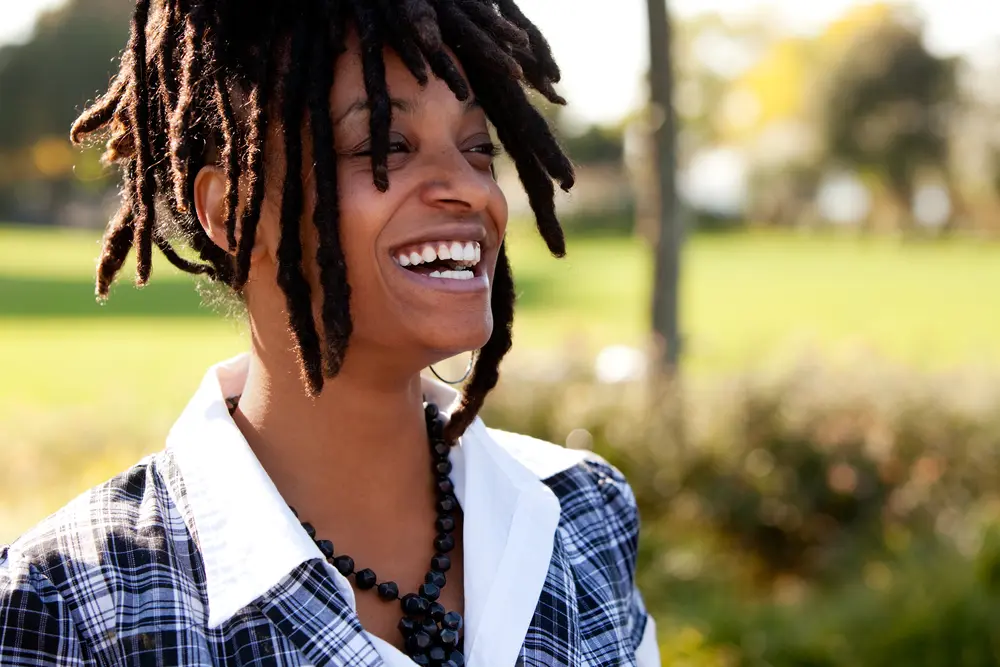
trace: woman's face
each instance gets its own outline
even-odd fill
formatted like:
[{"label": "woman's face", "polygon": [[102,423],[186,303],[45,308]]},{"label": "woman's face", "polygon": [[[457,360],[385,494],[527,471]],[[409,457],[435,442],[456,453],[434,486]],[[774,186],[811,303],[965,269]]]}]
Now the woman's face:
[{"label": "woman's face", "polygon": [[[373,184],[370,157],[369,117],[358,40],[352,37],[336,65],[331,101],[337,159],[341,236],[351,290],[351,308],[354,325],[350,348],[414,360],[420,366],[484,345],[493,327],[490,296],[497,255],[507,225],[507,202],[492,175],[493,148],[484,111],[472,102],[459,102],[445,83],[432,77],[423,89],[393,51],[385,51],[386,80],[393,106],[389,161],[389,189],[381,193]],[[318,314],[322,292],[315,263],[317,235],[310,219],[303,223],[304,256]],[[314,192],[312,170],[305,169],[306,192]]]}]

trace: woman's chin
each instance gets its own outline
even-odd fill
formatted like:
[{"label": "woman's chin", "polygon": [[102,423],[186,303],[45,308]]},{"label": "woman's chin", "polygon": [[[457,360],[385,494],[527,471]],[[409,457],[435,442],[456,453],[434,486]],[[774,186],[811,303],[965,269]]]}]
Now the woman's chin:
[{"label": "woman's chin", "polygon": [[423,337],[426,349],[433,351],[433,356],[443,360],[462,355],[466,355],[470,352],[481,349],[488,342],[493,327],[484,327],[481,321],[477,327],[470,324],[465,326],[457,325],[448,325],[442,322],[426,333]]}]

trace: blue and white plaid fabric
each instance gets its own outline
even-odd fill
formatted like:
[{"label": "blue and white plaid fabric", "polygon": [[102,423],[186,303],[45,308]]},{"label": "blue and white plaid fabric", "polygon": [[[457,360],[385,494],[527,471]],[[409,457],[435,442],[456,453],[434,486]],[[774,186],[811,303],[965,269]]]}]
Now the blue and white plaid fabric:
[{"label": "blue and white plaid fabric", "polygon": [[[286,666],[315,665],[385,666],[411,661],[364,631],[354,610],[354,591],[305,535],[232,420],[224,400],[242,388],[247,367],[246,355],[213,367],[169,435],[166,449],[84,494],[0,552],[0,667],[165,665]],[[472,667],[657,665],[655,629],[634,582],[639,523],[634,496],[621,474],[599,457],[564,449],[523,436],[490,430],[477,419],[451,454],[456,494],[465,515],[464,548],[467,662]],[[452,405],[458,397],[450,388],[428,384],[424,391],[440,406]]]},{"label": "blue and white plaid fabric", "polygon": [[[43,665],[225,665],[229,666],[380,665],[382,661],[361,632],[361,625],[318,561],[305,563],[219,628],[208,629],[204,572],[197,541],[185,519],[185,486],[167,450],[83,495],[0,552],[0,665],[7,667],[39,667]],[[594,457],[544,480],[560,501],[561,515],[549,571],[517,663],[525,665],[632,665],[646,626],[646,613],[633,581],[638,529],[636,506],[628,484],[614,468]]]}]

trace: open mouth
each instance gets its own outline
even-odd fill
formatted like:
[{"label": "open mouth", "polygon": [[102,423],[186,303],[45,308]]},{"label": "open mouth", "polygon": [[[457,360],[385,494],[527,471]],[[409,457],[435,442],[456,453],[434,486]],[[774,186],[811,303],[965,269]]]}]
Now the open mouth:
[{"label": "open mouth", "polygon": [[411,272],[434,278],[445,280],[470,280],[476,276],[476,270],[481,260],[481,245],[474,241],[446,241],[442,240],[422,243],[399,249],[394,254],[394,259],[398,265]]}]

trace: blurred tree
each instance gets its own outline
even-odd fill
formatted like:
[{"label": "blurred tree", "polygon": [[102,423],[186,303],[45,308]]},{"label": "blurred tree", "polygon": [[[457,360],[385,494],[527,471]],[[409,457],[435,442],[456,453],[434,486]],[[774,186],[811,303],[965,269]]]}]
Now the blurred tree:
[{"label": "blurred tree", "polygon": [[954,60],[936,56],[928,51],[923,42],[922,25],[892,17],[876,23],[856,36],[831,74],[823,102],[825,144],[830,158],[858,171],[875,176],[891,196],[898,210],[907,212],[900,224],[910,226],[912,200],[918,173],[931,169],[947,177],[949,119],[957,101],[956,69]]},{"label": "blurred tree", "polygon": [[[685,137],[683,148],[687,154],[698,149],[715,147],[746,137],[733,135],[732,126],[754,123],[758,113],[742,114],[742,118],[734,120],[734,104],[726,101],[733,96],[734,89],[740,89],[744,78],[750,74],[779,38],[774,26],[764,15],[743,17],[738,21],[722,15],[709,13],[676,24],[674,67],[676,74],[675,104]],[[753,90],[754,96],[763,97],[766,91]]]},{"label": "blurred tree", "polygon": [[581,165],[622,163],[624,147],[624,133],[621,125],[597,125],[593,124],[582,126],[569,118],[565,107],[551,103],[541,96],[537,95],[532,99],[535,105],[553,128],[561,144],[575,164]]},{"label": "blurred tree", "polygon": [[623,134],[621,128],[591,125],[582,134],[563,136],[562,142],[566,149],[569,156],[575,163],[583,165],[621,163],[623,156]]},{"label": "blurred tree", "polygon": [[678,300],[680,272],[680,248],[683,236],[677,187],[677,149],[676,114],[673,101],[674,71],[673,71],[671,18],[665,0],[647,0],[650,59],[649,83],[651,124],[653,131],[656,182],[655,189],[659,222],[656,242],[652,310],[652,325],[658,349],[657,368],[669,375],[676,371],[680,362],[681,346]]},{"label": "blurred tree", "polygon": [[41,137],[48,135],[67,136],[70,124],[86,101],[105,88],[114,67],[112,62],[127,37],[130,4],[119,0],[71,0],[67,5],[40,17],[32,39],[23,45],[7,46],[0,50],[0,152],[31,146]]},{"label": "blurred tree", "polygon": [[67,4],[44,14],[37,21],[33,34],[27,43],[0,47],[0,218],[17,219],[26,222],[57,222],[71,203],[86,200],[96,207],[110,187],[110,179],[99,167],[97,150],[79,151],[72,149],[68,139],[70,125],[87,100],[96,97],[106,86],[115,66],[113,61],[127,38],[130,10],[129,3],[118,0],[70,0]]}]

